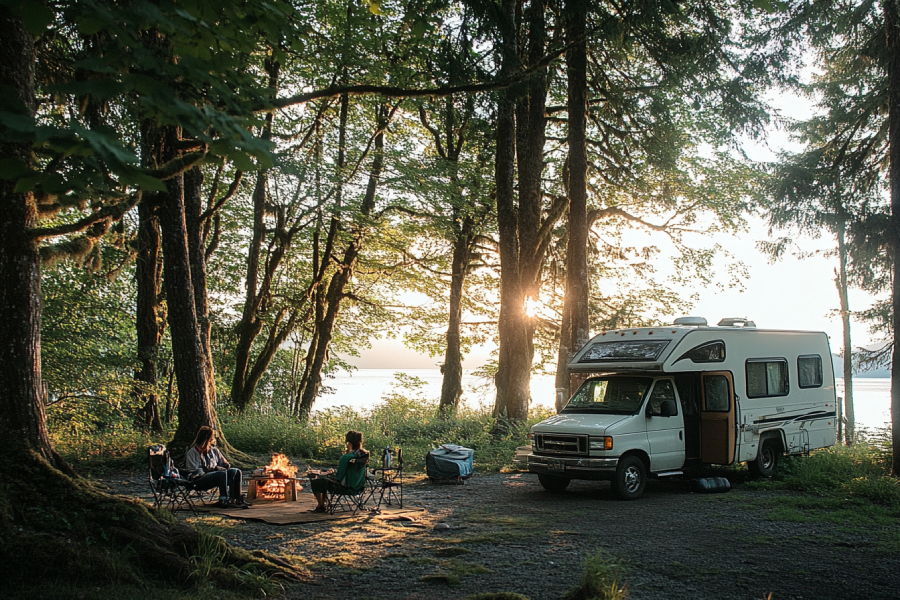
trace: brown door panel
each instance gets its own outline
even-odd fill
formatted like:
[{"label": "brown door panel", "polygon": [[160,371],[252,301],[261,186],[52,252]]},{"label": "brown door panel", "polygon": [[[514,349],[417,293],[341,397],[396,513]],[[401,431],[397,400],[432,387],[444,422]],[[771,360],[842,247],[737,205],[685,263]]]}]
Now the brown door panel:
[{"label": "brown door panel", "polygon": [[730,464],[734,461],[735,449],[735,409],[733,379],[730,372],[704,373],[701,377],[702,406],[701,415],[701,463]]}]

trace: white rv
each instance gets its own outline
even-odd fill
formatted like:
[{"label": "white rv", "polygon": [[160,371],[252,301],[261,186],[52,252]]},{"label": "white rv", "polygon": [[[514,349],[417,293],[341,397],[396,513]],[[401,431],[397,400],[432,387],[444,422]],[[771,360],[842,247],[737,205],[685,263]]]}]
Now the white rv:
[{"label": "white rv", "polygon": [[536,473],[545,490],[563,492],[571,479],[611,480],[614,492],[622,499],[636,499],[643,493],[648,476],[676,476],[701,465],[747,463],[752,472],[769,477],[775,472],[780,456],[800,454],[835,444],[836,402],[834,372],[826,333],[759,329],[747,319],[725,319],[712,328],[700,317],[685,317],[666,327],[646,327],[602,332],[585,345],[569,362],[570,388],[576,390],[560,413],[535,425],[531,430],[532,450],[527,456],[528,471]]}]

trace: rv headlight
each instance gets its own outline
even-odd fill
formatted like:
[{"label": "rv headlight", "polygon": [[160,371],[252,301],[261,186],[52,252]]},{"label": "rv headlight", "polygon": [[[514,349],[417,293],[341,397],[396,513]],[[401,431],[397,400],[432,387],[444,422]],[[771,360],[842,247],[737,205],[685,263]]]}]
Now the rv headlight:
[{"label": "rv headlight", "polygon": [[592,437],[590,440],[590,450],[612,450],[613,446],[613,439],[610,435],[605,437]]}]

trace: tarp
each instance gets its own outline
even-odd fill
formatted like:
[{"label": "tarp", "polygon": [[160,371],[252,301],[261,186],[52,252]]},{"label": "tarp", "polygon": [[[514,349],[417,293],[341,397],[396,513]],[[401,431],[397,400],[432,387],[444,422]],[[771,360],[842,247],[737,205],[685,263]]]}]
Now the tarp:
[{"label": "tarp", "polygon": [[447,478],[459,478],[471,476],[473,469],[474,450],[453,444],[445,444],[429,452],[426,456],[426,473],[428,477],[436,479]]}]

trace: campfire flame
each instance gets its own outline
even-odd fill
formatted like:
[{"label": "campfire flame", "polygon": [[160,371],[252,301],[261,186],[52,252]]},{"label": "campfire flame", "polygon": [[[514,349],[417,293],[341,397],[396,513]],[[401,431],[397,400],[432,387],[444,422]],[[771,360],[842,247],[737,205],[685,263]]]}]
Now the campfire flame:
[{"label": "campfire flame", "polygon": [[269,499],[284,499],[286,495],[285,492],[286,485],[295,485],[295,482],[290,480],[296,473],[298,468],[292,465],[286,455],[279,453],[273,455],[272,460],[269,465],[265,466],[266,475],[272,478],[259,485],[257,489],[257,493],[259,497]]}]

